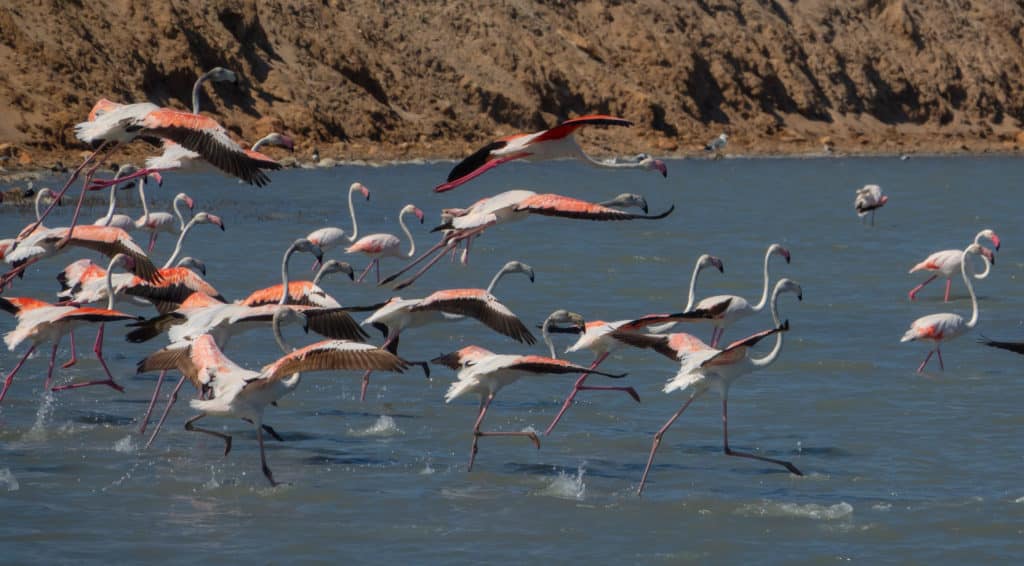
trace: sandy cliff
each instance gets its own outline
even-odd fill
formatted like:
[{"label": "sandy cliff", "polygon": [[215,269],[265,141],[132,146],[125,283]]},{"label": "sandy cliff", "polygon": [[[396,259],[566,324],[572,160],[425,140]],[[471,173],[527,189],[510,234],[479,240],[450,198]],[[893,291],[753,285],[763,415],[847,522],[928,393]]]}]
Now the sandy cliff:
[{"label": "sandy cliff", "polygon": [[690,153],[720,131],[729,131],[732,152],[818,152],[827,136],[839,151],[866,152],[1016,150],[1024,112],[1024,6],[1003,0],[948,0],[925,3],[896,0],[721,0],[668,1],[660,0],[455,2],[415,1],[228,1],[172,0],[167,2],[15,0],[0,5],[0,143],[8,167],[17,162],[40,164],[62,152],[72,161],[80,150],[69,130],[99,97],[189,107],[191,82],[201,71],[220,64],[242,74],[243,84],[208,86],[207,110],[242,139],[253,140],[274,128],[295,135],[302,153],[318,147],[324,156],[352,158],[456,157],[498,134],[540,129],[574,115],[597,111],[635,120],[635,129],[587,133],[583,145],[596,153],[647,151],[663,155]]}]

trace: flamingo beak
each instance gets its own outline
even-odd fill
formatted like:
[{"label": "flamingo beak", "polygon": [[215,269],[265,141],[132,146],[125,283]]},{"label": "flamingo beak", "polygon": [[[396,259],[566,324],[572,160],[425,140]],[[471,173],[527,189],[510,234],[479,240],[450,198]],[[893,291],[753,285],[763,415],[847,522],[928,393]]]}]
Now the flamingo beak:
[{"label": "flamingo beak", "polygon": [[719,259],[715,257],[712,261],[712,263],[720,272],[724,274],[724,266],[723,262]]},{"label": "flamingo beak", "polygon": [[785,258],[786,263],[789,264],[791,261],[791,256],[790,252],[786,249],[782,249],[778,252]]},{"label": "flamingo beak", "polygon": [[989,261],[991,265],[995,266],[995,255],[991,250],[987,248],[982,246],[981,249],[981,254]]},{"label": "flamingo beak", "polygon": [[281,145],[287,149],[291,152],[294,152],[294,142],[292,138],[288,136],[281,134],[280,139]]},{"label": "flamingo beak", "polygon": [[208,215],[211,222],[212,223],[220,227],[221,231],[226,231],[226,228],[222,219],[218,216],[210,214],[212,215]]},{"label": "flamingo beak", "polygon": [[359,189],[362,194],[367,201],[370,200],[370,191],[364,186],[363,185],[359,185]]},{"label": "flamingo beak", "polygon": [[194,204],[195,206],[194,200],[190,197],[186,196],[185,201],[186,205],[191,212],[194,208]]},{"label": "flamingo beak", "polygon": [[418,208],[414,208],[413,212],[420,222],[422,225],[424,222],[424,214],[422,210]]},{"label": "flamingo beak", "polygon": [[158,172],[153,172],[148,174],[148,176],[152,178],[156,181],[158,187],[162,187],[163,180],[162,179],[162,175]]},{"label": "flamingo beak", "polygon": [[993,233],[991,240],[997,252],[998,251],[999,251],[1001,243],[1000,239],[997,235]]},{"label": "flamingo beak", "polygon": [[531,268],[528,272],[529,280],[530,278],[531,283],[535,282],[535,274],[533,270]]},{"label": "flamingo beak", "polygon": [[660,172],[664,178],[667,178],[667,167],[664,161],[656,159],[652,163],[652,168]]}]

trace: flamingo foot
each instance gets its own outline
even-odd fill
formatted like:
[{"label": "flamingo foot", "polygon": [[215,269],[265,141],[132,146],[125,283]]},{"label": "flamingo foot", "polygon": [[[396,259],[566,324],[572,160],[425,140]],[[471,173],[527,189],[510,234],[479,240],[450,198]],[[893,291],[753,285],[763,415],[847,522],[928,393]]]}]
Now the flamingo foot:
[{"label": "flamingo foot", "polygon": [[112,379],[107,379],[103,380],[97,380],[86,382],[82,382],[55,387],[50,390],[55,392],[92,386],[97,385],[105,385],[122,393],[124,393],[124,388]]}]

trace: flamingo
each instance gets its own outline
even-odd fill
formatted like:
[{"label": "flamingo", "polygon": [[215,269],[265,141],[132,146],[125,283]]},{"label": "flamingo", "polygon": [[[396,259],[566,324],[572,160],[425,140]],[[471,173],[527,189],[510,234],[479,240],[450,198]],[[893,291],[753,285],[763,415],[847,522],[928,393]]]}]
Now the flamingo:
[{"label": "flamingo", "polygon": [[[103,329],[105,323],[123,320],[140,320],[137,316],[113,310],[113,292],[109,292],[109,299],[106,309],[88,307],[60,306],[25,297],[0,298],[0,308],[16,316],[18,320],[16,328],[4,336],[5,343],[11,352],[23,341],[30,340],[32,345],[11,372],[6,376],[3,389],[0,393],[1,403],[14,378],[29,356],[40,344],[53,342],[44,389],[48,389],[52,378],[57,349],[61,337],[78,327],[97,322],[100,326],[93,350],[108,377],[106,380],[93,381],[54,388],[53,391],[102,384],[123,392],[123,388],[117,384],[106,365],[102,355]],[[119,253],[114,255],[108,267],[106,281],[109,289],[111,282],[111,274],[115,265],[120,264],[130,267],[134,260],[129,256]]]},{"label": "flamingo", "polygon": [[933,354],[937,354],[941,370],[944,368],[940,347],[942,343],[952,340],[964,334],[975,327],[979,318],[979,310],[976,294],[966,272],[966,259],[969,254],[981,254],[984,247],[979,244],[971,243],[961,254],[961,260],[960,271],[971,298],[972,314],[970,320],[965,322],[962,316],[954,313],[940,313],[924,316],[911,323],[911,327],[901,338],[901,342],[923,340],[932,341],[935,345],[917,369],[917,373],[921,373]]},{"label": "flamingo", "polygon": [[[922,288],[935,279],[941,274],[947,278],[944,298],[944,302],[949,302],[952,276],[959,271],[962,254],[961,250],[950,249],[933,252],[927,258],[910,269],[909,273],[925,270],[933,272],[931,276],[919,285],[909,291],[908,296],[911,301],[915,300],[917,294]],[[984,229],[975,236],[973,243],[979,244],[982,238],[989,240],[998,252],[1000,248],[1000,239],[992,229]],[[977,279],[983,279],[987,277],[991,266],[995,261],[994,254],[987,247],[982,247],[981,256],[987,261],[983,273],[972,275]]]},{"label": "flamingo", "polygon": [[[778,315],[777,302],[779,295],[784,292],[796,293],[798,300],[802,300],[802,288],[795,282],[784,277],[778,281],[772,293],[770,308],[775,327],[735,342],[721,350],[708,346],[692,335],[681,333],[665,336],[624,333],[619,337],[639,347],[650,347],[681,362],[680,371],[664,385],[663,392],[668,393],[691,388],[690,396],[682,406],[655,434],[650,453],[637,493],[641,496],[657,450],[666,431],[682,414],[694,400],[711,388],[719,391],[722,401],[723,449],[726,455],[754,459],[781,465],[795,475],[804,475],[790,462],[732,450],[728,441],[728,396],[731,385],[740,377],[751,372],[771,365],[782,352],[782,333],[789,329],[788,321],[781,323]],[[762,339],[773,334],[777,336],[775,346],[767,355],[756,358],[750,355],[749,348]]]},{"label": "flamingo", "polygon": [[65,242],[69,245],[88,248],[111,257],[119,253],[130,256],[133,273],[144,279],[155,282],[159,280],[159,274],[146,253],[135,243],[127,232],[115,227],[87,225],[79,225],[72,229],[65,227],[37,230],[33,232],[26,238],[17,242],[14,248],[8,251],[6,260],[17,267],[5,275],[0,289],[14,276],[36,261],[56,255],[63,250],[61,242]]},{"label": "flamingo", "polygon": [[[336,227],[325,227],[314,231],[307,235],[306,239],[319,246],[325,252],[345,241],[349,243],[355,242],[358,234],[358,227],[354,210],[353,201],[353,196],[355,192],[360,192],[368,202],[370,198],[370,192],[362,183],[354,182],[350,186],[348,192],[348,207],[352,223],[352,231],[350,235],[345,236],[344,230]],[[315,271],[319,266],[319,261],[312,266]]]},{"label": "flamingo", "polygon": [[263,438],[263,430],[280,439],[275,431],[263,424],[263,414],[266,407],[294,391],[299,385],[302,371],[347,370],[364,370],[368,369],[403,372],[409,365],[391,352],[365,344],[340,340],[323,341],[296,350],[286,343],[280,331],[281,320],[287,316],[301,320],[305,316],[289,307],[275,307],[272,324],[275,339],[285,355],[259,371],[245,370],[227,358],[210,335],[200,335],[185,349],[147,358],[140,365],[139,372],[166,368],[171,364],[192,380],[201,391],[205,386],[213,390],[212,398],[192,400],[189,405],[201,413],[185,422],[185,430],[208,434],[223,439],[225,444],[224,455],[228,455],[232,445],[232,436],[224,433],[195,426],[196,422],[208,416],[234,417],[250,421],[254,425],[260,450],[261,469],[272,487],[278,485],[266,461]]},{"label": "flamingo", "polygon": [[[321,279],[328,274],[341,272],[348,275],[350,279],[354,279],[354,271],[349,263],[331,259],[323,264],[312,281],[296,281],[288,283],[288,304],[312,306],[324,308],[341,308],[341,304],[318,285]],[[255,291],[245,298],[239,301],[239,304],[250,306],[257,306],[276,303],[280,301],[284,287],[280,284]]]},{"label": "flamingo", "polygon": [[576,130],[589,125],[622,126],[633,126],[632,122],[621,118],[603,115],[587,115],[565,121],[553,128],[530,134],[516,134],[491,142],[457,164],[448,175],[447,182],[437,186],[434,192],[444,192],[455,188],[503,163],[519,159],[529,162],[567,158],[577,159],[595,167],[613,169],[636,169],[657,171],[667,178],[667,169],[663,161],[641,154],[629,161],[611,160],[597,160],[584,153],[573,136]]},{"label": "flamingo", "polygon": [[773,255],[781,256],[789,265],[791,258],[790,252],[779,244],[773,243],[768,248],[763,259],[763,291],[758,304],[752,305],[745,299],[736,295],[719,295],[708,297],[698,302],[695,308],[702,310],[714,310],[717,304],[728,301],[729,305],[716,316],[710,319],[713,326],[713,330],[710,347],[716,348],[726,328],[738,321],[762,311],[767,304],[770,284],[769,263]]},{"label": "flamingo", "polygon": [[380,282],[379,260],[383,257],[412,258],[415,254],[415,241],[404,220],[405,215],[411,213],[415,215],[422,225],[424,218],[423,211],[412,204],[408,204],[401,209],[399,216],[399,224],[409,241],[410,247],[408,252],[404,253],[400,250],[401,240],[392,234],[384,233],[371,234],[361,238],[345,249],[347,254],[362,253],[373,259],[356,281],[361,283],[373,266],[377,266],[377,282]]},{"label": "flamingo", "polygon": [[432,259],[412,276],[396,286],[396,290],[409,286],[442,258],[446,251],[455,249],[459,242],[466,241],[466,248],[463,254],[463,264],[467,258],[471,240],[493,225],[525,219],[532,214],[599,221],[631,220],[636,219],[663,219],[674,211],[674,204],[662,213],[654,215],[638,215],[625,212],[612,206],[638,206],[647,211],[646,199],[636,194],[625,193],[602,205],[556,194],[540,194],[526,190],[511,190],[480,200],[466,209],[447,209],[443,215],[443,223],[431,231],[446,231],[440,242],[399,271],[383,280],[380,284],[387,284],[436,253]]},{"label": "flamingo", "polygon": [[871,214],[871,218],[870,222],[873,227],[874,223],[875,211],[885,205],[890,197],[883,195],[879,185],[869,184],[857,190],[855,198],[855,210],[861,219],[869,213]]},{"label": "flamingo", "polygon": [[[523,377],[550,374],[563,374],[589,371],[584,367],[554,357],[554,347],[547,332],[548,326],[553,323],[566,323],[581,327],[585,324],[582,315],[558,309],[548,317],[542,327],[552,357],[533,355],[499,355],[478,346],[467,346],[455,352],[437,357],[431,362],[458,370],[457,379],[450,387],[445,396],[446,404],[465,394],[477,394],[480,398],[479,410],[473,429],[473,439],[467,472],[471,471],[478,451],[478,439],[484,436],[525,436],[539,449],[540,440],[534,431],[481,431],[480,427],[490,405],[499,390]],[[617,379],[627,374],[613,374],[590,370],[596,374]]]},{"label": "flamingo", "polygon": [[[147,169],[166,170],[172,170],[182,173],[206,173],[218,170],[211,166],[197,153],[169,140],[164,140],[163,145],[164,150],[161,155],[148,158],[146,164]],[[264,145],[274,145],[293,151],[294,141],[288,136],[274,132],[259,140],[248,149],[243,149],[244,153],[249,157],[257,161],[274,162],[273,159],[258,151]]]},{"label": "flamingo", "polygon": [[[111,184],[108,208],[106,215],[93,222],[93,225],[104,226],[113,226],[127,231],[134,230],[137,226],[135,221],[129,216],[122,214],[115,214],[115,210],[117,202],[117,191],[121,189],[129,188],[133,185],[127,184],[119,187],[117,184]],[[114,178],[116,180],[135,172],[137,168],[131,165],[122,165],[117,171]],[[142,186],[145,182],[146,177],[140,177],[138,180],[140,194],[144,195],[144,190]],[[162,178],[159,173],[152,173],[151,175],[158,183],[162,183]],[[145,201],[143,197],[143,204],[145,207]]]},{"label": "flamingo", "polygon": [[[174,235],[184,230],[186,223],[179,207],[179,203],[184,203],[191,212],[194,208],[194,200],[185,193],[178,193],[173,200],[172,205],[174,216],[167,212],[160,211],[156,212],[150,212],[146,199],[143,183],[139,182],[139,193],[144,213],[134,223],[135,229],[144,230],[150,232],[150,238],[147,253],[151,252],[160,232],[164,232]],[[178,222],[175,223],[175,216]]]},{"label": "flamingo", "polygon": [[[533,344],[536,340],[518,317],[507,307],[498,301],[491,292],[500,279],[510,273],[523,273],[534,279],[533,268],[520,262],[508,262],[497,272],[487,289],[469,288],[440,290],[422,299],[404,299],[394,296],[360,324],[364,326],[374,326],[386,336],[382,347],[397,352],[400,333],[405,329],[418,327],[434,323],[460,320],[467,317],[474,318],[495,331],[522,343]],[[363,377],[360,400],[364,400],[371,372],[367,372]]]},{"label": "flamingo", "polygon": [[[36,220],[37,221],[25,227],[16,238],[3,240],[5,247],[0,254],[0,259],[9,263],[6,257],[6,253],[16,247],[19,240],[28,236],[31,228],[42,221],[42,216],[40,207],[44,198],[49,197],[51,201],[55,201],[56,194],[51,188],[43,188],[35,193],[34,205]],[[46,228],[39,224],[39,227],[45,230]]]}]

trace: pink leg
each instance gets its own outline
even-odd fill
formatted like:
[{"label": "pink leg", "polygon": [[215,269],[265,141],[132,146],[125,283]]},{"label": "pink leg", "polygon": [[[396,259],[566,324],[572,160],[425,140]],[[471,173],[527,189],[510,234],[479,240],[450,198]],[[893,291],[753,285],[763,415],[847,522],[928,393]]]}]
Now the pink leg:
[{"label": "pink leg", "polygon": [[263,427],[257,422],[256,428],[258,443],[260,451],[261,465],[263,473],[273,487],[279,484],[275,481],[266,460],[264,447],[263,434]]},{"label": "pink leg", "polygon": [[935,350],[931,350],[928,354],[924,360],[917,369],[917,373],[922,373],[922,372]]},{"label": "pink leg", "polygon": [[48,367],[48,371],[46,379],[44,383],[44,390],[48,389],[51,383],[53,370],[54,368],[56,355],[59,344],[59,338],[54,344],[52,349]]},{"label": "pink leg", "polygon": [[66,369],[73,366],[77,363],[76,351],[75,340],[73,331],[68,334],[70,334],[70,338],[71,358],[61,366],[62,369]]},{"label": "pink leg", "polygon": [[941,346],[937,344],[935,351],[936,351],[940,366],[940,369],[944,371],[944,366],[941,354]]},{"label": "pink leg", "polygon": [[73,230],[77,223],[77,220],[80,213],[81,207],[84,201],[84,197],[87,191],[93,175],[98,167],[103,163],[100,161],[87,172],[85,179],[84,185],[74,211],[71,222],[69,225],[67,233],[63,239],[57,244],[57,248],[60,249],[64,247],[71,238],[73,234]]},{"label": "pink leg", "polygon": [[727,397],[723,397],[722,404],[723,435],[724,443],[724,450],[725,454],[732,456],[748,458],[773,463],[784,467],[792,473],[799,476],[803,476],[803,473],[790,462],[781,460],[764,457],[744,452],[733,451],[729,446],[728,439]]},{"label": "pink leg", "polygon": [[107,375],[107,379],[103,380],[96,380],[87,382],[71,384],[59,387],[53,388],[52,391],[60,391],[97,385],[106,385],[120,392],[124,393],[124,388],[115,381],[106,364],[102,354],[102,345],[104,333],[104,324],[101,324],[95,341],[93,350]]},{"label": "pink leg", "polygon": [[[438,243],[433,246],[414,260],[409,263],[399,271],[385,278],[381,283],[383,285],[388,284],[403,274],[423,261],[428,257],[442,248],[444,248],[450,244],[450,237],[445,237]],[[443,256],[449,250],[442,250],[439,254]]]},{"label": "pink leg", "polygon": [[530,439],[539,450],[540,444],[539,439],[535,433],[526,431],[511,431],[485,432],[480,430],[480,426],[494,395],[490,394],[485,400],[482,400],[479,415],[474,425],[473,434],[474,436],[471,451],[471,455],[468,467],[467,472],[471,471],[478,451],[478,439],[483,436],[524,436]]},{"label": "pink leg", "polygon": [[35,349],[35,345],[33,345],[25,354],[19,362],[7,376],[4,383],[2,391],[0,391],[0,402],[2,402],[11,384],[16,373],[18,372],[29,356]]},{"label": "pink leg", "polygon": [[357,279],[356,282],[361,283],[369,272],[373,266],[377,261],[377,259],[373,259],[367,266]]},{"label": "pink leg", "polygon": [[643,473],[641,481],[636,494],[641,496],[657,450],[660,446],[664,434],[670,427],[700,394],[695,392],[690,397],[682,406],[655,434],[647,464]]},{"label": "pink leg", "polygon": [[937,278],[938,274],[934,274],[931,276],[922,283],[909,291],[908,296],[911,301],[915,300],[917,294],[921,289],[932,281]]},{"label": "pink leg", "polygon": [[372,374],[372,370],[367,370],[362,377],[360,400],[361,402],[365,400],[365,397],[368,387],[370,375]]},{"label": "pink leg", "polygon": [[158,184],[162,184],[162,179],[159,175],[160,171],[165,169],[145,168],[137,170],[133,173],[116,179],[91,181],[88,186],[88,190],[100,190],[115,185],[125,183],[144,176],[153,175],[157,180]]},{"label": "pink leg", "polygon": [[381,279],[380,272],[380,267],[379,260],[375,260],[374,262],[376,266],[376,281],[379,285]]},{"label": "pink leg", "polygon": [[167,372],[166,370],[162,370],[159,375],[154,391],[144,416],[142,419],[139,431],[140,434],[144,434],[145,430],[147,426],[153,409],[157,400],[159,392]]},{"label": "pink leg", "polygon": [[165,409],[146,444],[145,448],[148,449],[154,441],[169,413],[173,404],[177,401],[177,396],[186,378],[185,378],[184,374],[179,380],[169,396]]},{"label": "pink leg", "polygon": [[950,291],[951,287],[951,279],[947,279],[946,285],[945,289],[944,302],[949,302]]},{"label": "pink leg", "polygon": [[[399,290],[409,286],[412,284],[443,257],[444,252],[442,252],[423,267],[412,276],[401,283],[395,286],[395,290]],[[458,242],[482,233],[487,226],[472,229],[452,237],[448,241],[447,246],[457,247]],[[385,280],[386,283],[395,276]]]},{"label": "pink leg", "polygon": [[[550,434],[558,423],[564,414],[571,405],[575,397],[578,393],[589,375],[589,372],[580,375],[576,381],[571,391],[564,401],[561,408],[547,428],[544,433],[545,437]],[[609,352],[604,352],[589,366],[589,370],[593,370],[608,357]]]},{"label": "pink leg", "polygon": [[157,238],[158,233],[154,229],[151,233],[147,250],[147,253],[151,253],[155,245]]},{"label": "pink leg", "polygon": [[[32,233],[46,218],[55,206],[57,206],[70,187],[78,177],[83,170],[93,161],[108,144],[104,141],[103,144],[84,160],[72,173],[69,179],[58,193],[51,203],[42,213],[39,219],[26,230],[26,235]],[[84,196],[85,187],[83,187],[83,194]]]}]

